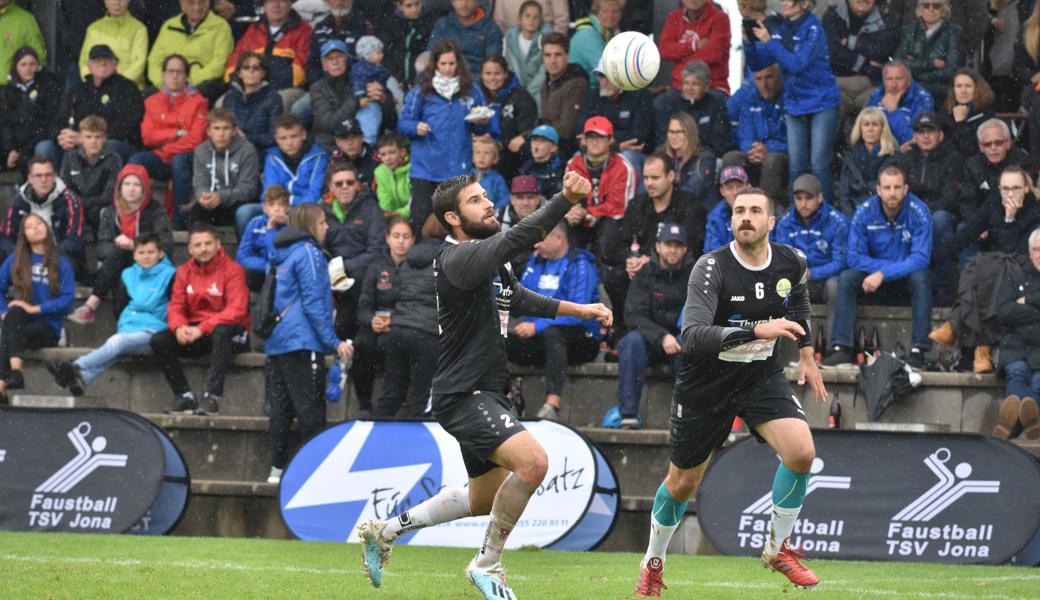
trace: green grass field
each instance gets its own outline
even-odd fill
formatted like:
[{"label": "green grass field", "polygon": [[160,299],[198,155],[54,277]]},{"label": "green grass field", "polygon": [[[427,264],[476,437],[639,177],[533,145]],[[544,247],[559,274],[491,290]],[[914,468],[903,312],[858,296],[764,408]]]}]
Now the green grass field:
[{"label": "green grass field", "polygon": [[[473,550],[398,546],[389,564],[381,590],[370,588],[361,571],[358,546],[252,539],[111,536],[4,532],[0,534],[0,598],[127,598],[157,597],[270,598],[333,597],[367,599],[471,599],[480,597],[461,574]],[[810,562],[823,581],[815,591],[793,589],[782,576],[766,571],[757,560],[744,558],[673,556],[667,562],[665,598],[730,599],[787,599],[810,593],[812,599],[894,598],[971,600],[1040,598],[1040,572],[1026,568],[824,561]],[[509,582],[520,599],[588,600],[631,598],[639,555],[617,553],[569,553],[542,551],[513,551],[506,554]]]}]

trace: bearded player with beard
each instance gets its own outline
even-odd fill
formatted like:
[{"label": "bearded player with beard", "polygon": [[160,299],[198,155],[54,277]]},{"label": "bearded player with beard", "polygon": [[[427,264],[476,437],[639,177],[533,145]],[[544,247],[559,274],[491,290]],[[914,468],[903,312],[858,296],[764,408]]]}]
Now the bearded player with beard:
[{"label": "bearded player with beard", "polygon": [[775,344],[780,337],[796,341],[799,348],[798,383],[809,383],[816,399],[822,401],[827,394],[813,354],[809,329],[810,303],[806,284],[809,278],[805,256],[789,246],[769,242],[768,236],[775,223],[772,200],[761,190],[749,187],[739,192],[733,202],[731,227],[736,240],[700,257],[690,276],[681,334],[682,357],[673,394],[670,424],[670,463],[668,473],[654,499],[648,550],[642,562],[636,595],[660,597],[666,548],[700,482],[710,454],[726,440],[735,416],[741,416],[759,441],[767,443],[782,458],[772,485],[773,505],[769,535],[761,556],[766,565],[786,576],[797,587],[814,587],[820,579],[798,561],[802,554],[787,545],[804,498],[815,451],[812,436],[801,404],[785,376]]},{"label": "bearded player with beard", "polygon": [[602,304],[582,305],[542,296],[521,287],[509,264],[519,253],[528,252],[553,229],[573,205],[587,197],[591,188],[589,181],[572,171],[564,175],[564,190],[541,208],[502,233],[492,203],[475,175],[459,176],[440,183],[433,197],[433,212],[450,235],[434,262],[440,334],[439,360],[432,386],[432,410],[437,422],[458,441],[469,479],[468,488],[444,489],[434,497],[387,521],[370,521],[358,526],[367,577],[376,588],[381,584],[382,568],[396,539],[417,529],[472,516],[491,515],[480,553],[466,567],[466,575],[488,600],[515,600],[500,561],[505,542],[546,473],[547,459],[544,449],[521,424],[513,402],[505,395],[509,384],[505,342],[509,317],[523,315],[553,318],[561,315],[597,320],[610,327],[613,313]]}]

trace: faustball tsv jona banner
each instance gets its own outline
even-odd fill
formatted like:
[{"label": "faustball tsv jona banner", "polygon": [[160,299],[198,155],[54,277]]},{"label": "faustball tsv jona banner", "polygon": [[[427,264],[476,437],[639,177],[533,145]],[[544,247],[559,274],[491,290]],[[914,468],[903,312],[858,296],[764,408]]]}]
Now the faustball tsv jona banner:
[{"label": "faustball tsv jona banner", "polygon": [[116,410],[86,409],[57,410],[18,408],[2,408],[0,412],[0,529],[119,533],[127,530],[139,521],[156,499],[165,467],[163,447],[147,422],[134,414]]},{"label": "faustball tsv jona banner", "polygon": [[[280,480],[279,501],[284,521],[298,539],[357,543],[356,525],[370,519],[385,519],[399,515],[446,487],[464,487],[468,481],[457,442],[435,422],[351,421],[331,427],[311,439],[294,457]],[[571,428],[555,422],[542,420],[522,423],[546,449],[549,462],[548,472],[508,542],[508,547],[533,546],[580,551],[593,548],[607,536],[616,518],[619,491],[615,474],[596,446]],[[397,543],[440,546],[478,547],[482,542],[489,518],[476,516],[404,535]]]},{"label": "faustball tsv jona banner", "polygon": [[[826,558],[997,564],[1007,562],[1032,539],[1040,524],[1040,467],[1035,458],[1016,446],[991,437],[974,434],[923,434],[814,430],[816,454],[804,504],[790,541],[813,557]],[[768,446],[749,438],[722,451],[713,459],[697,496],[698,519],[707,538],[724,554],[758,556],[767,537],[772,505],[770,485],[779,460]]]}]

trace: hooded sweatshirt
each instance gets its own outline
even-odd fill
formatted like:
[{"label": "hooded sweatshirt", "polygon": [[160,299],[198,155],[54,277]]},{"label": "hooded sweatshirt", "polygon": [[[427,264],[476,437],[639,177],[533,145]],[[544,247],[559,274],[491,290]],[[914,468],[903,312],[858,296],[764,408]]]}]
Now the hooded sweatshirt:
[{"label": "hooded sweatshirt", "polygon": [[177,268],[170,301],[168,305],[168,329],[175,332],[180,326],[197,325],[204,335],[211,335],[218,325],[238,325],[247,330],[251,327],[248,309],[249,293],[245,279],[245,271],[220,248],[212,260],[202,265],[192,258]]},{"label": "hooded sweatshirt", "polygon": [[170,286],[176,270],[167,255],[161,261],[149,268],[144,268],[136,263],[123,271],[121,277],[131,301],[123,310],[118,320],[117,329],[118,333],[131,333],[144,331],[153,332],[161,331],[166,327],[167,317],[167,306],[169,298]]},{"label": "hooded sweatshirt", "polygon": [[258,194],[259,172],[259,157],[252,144],[238,136],[233,136],[230,144],[226,149],[218,151],[210,140],[206,140],[194,150],[193,186],[195,199],[207,192],[214,191],[219,192],[221,205],[228,208],[255,201]]},{"label": "hooded sweatshirt", "polygon": [[[102,209],[98,232],[96,251],[98,260],[102,261],[117,253],[118,249],[113,242],[121,233],[134,240],[142,232],[154,232],[159,238],[161,247],[168,256],[172,256],[173,248],[173,238],[169,219],[164,207],[151,202],[150,178],[145,168],[140,165],[125,165],[119,173],[110,205]],[[115,200],[124,178],[131,175],[135,176],[142,182],[144,195],[141,203],[136,210],[125,214],[120,214]]]}]

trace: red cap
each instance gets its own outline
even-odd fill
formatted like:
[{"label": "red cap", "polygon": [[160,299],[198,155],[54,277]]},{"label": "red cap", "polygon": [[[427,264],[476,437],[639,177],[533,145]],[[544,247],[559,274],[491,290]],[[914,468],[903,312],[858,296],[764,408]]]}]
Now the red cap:
[{"label": "red cap", "polygon": [[583,133],[593,132],[606,137],[612,137],[614,132],[613,126],[610,120],[602,116],[592,116],[584,123]]}]

